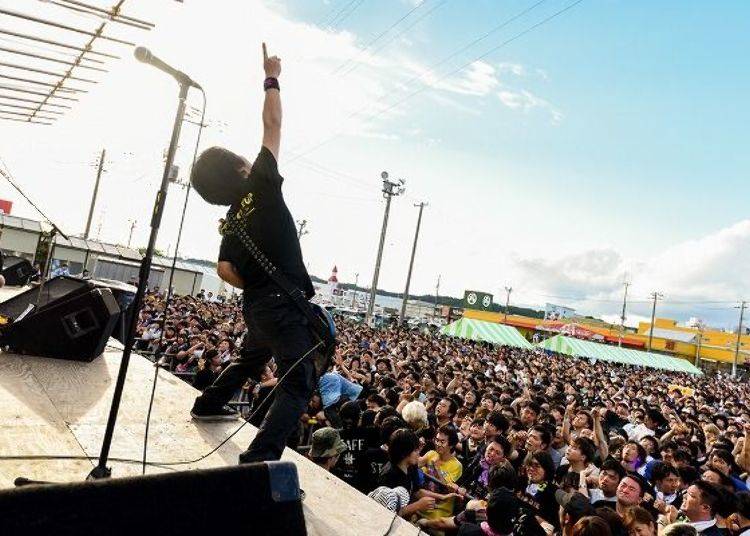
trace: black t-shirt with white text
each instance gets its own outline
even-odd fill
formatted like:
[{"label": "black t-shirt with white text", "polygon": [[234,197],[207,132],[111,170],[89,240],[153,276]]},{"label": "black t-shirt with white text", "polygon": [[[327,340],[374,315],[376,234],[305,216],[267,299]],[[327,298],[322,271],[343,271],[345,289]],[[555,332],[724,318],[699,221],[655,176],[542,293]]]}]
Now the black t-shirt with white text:
[{"label": "black t-shirt with white text", "polygon": [[[283,197],[281,189],[283,180],[278,171],[276,159],[266,147],[262,147],[252,167],[248,180],[248,188],[251,201],[245,219],[245,223],[248,234],[258,247],[292,284],[301,289],[308,299],[314,295],[314,290],[303,260],[295,223]],[[238,239],[229,232],[222,239],[218,261],[227,261],[233,264],[244,281],[244,300],[250,302],[279,290]],[[230,210],[235,211],[238,206],[233,206]]]},{"label": "black t-shirt with white text", "polygon": [[340,432],[340,438],[347,446],[347,450],[340,456],[336,466],[333,468],[332,473],[354,487],[359,489],[361,485],[362,475],[360,474],[362,466],[360,459],[364,456],[368,446],[368,430],[363,427],[344,427]]}]

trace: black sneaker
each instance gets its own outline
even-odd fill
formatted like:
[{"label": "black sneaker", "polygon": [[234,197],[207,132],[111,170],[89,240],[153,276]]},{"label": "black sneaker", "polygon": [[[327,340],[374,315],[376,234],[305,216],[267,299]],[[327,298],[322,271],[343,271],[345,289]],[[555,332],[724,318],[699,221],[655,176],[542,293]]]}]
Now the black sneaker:
[{"label": "black sneaker", "polygon": [[225,406],[221,408],[211,409],[197,408],[194,406],[190,413],[193,419],[201,421],[226,421],[238,419],[239,414]]}]

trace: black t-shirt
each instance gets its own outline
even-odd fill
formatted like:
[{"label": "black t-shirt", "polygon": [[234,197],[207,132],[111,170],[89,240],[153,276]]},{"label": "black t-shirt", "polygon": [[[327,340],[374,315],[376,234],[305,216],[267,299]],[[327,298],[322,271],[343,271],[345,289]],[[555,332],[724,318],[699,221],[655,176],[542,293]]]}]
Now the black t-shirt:
[{"label": "black t-shirt", "polygon": [[219,376],[219,372],[215,372],[209,367],[207,366],[200,370],[197,371],[193,381],[193,387],[197,389],[202,391],[212,384],[214,380]]},{"label": "black t-shirt", "polygon": [[459,526],[458,532],[458,536],[484,536],[485,532],[483,530],[479,525],[472,523],[465,523]]},{"label": "black t-shirt", "polygon": [[364,456],[367,449],[367,429],[362,427],[357,427],[351,428],[345,427],[340,432],[340,436],[348,448],[339,458],[337,464],[332,471],[338,477],[354,487],[359,488],[361,480],[360,473],[362,466],[359,459]]},{"label": "black t-shirt", "polygon": [[419,483],[418,468],[415,466],[410,466],[406,474],[396,465],[394,465],[389,462],[383,467],[378,484],[380,486],[385,486],[389,488],[403,487],[408,491],[411,496],[415,490],[419,488]]},{"label": "black t-shirt", "polygon": [[355,487],[364,493],[368,493],[376,488],[378,484],[380,476],[384,467],[389,461],[388,453],[382,447],[371,447],[366,450],[363,456],[360,457],[359,461],[361,465],[359,471],[360,481],[359,485]]},{"label": "black t-shirt", "polygon": [[[266,147],[262,147],[253,165],[248,179],[251,198],[250,211],[245,220],[246,227],[250,237],[258,247],[289,281],[302,290],[308,299],[314,295],[314,290],[303,260],[294,220],[285,203],[281,189],[283,178],[279,175],[276,161],[273,155]],[[279,290],[236,237],[228,233],[224,237],[221,243],[219,261],[229,261],[235,266],[245,283],[244,298],[250,302]],[[230,210],[238,208],[234,206]]]}]

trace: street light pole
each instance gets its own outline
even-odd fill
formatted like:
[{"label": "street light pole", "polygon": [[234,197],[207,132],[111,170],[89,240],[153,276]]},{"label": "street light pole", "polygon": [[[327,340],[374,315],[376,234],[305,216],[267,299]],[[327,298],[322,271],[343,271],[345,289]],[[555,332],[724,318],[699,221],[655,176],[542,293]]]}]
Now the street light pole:
[{"label": "street light pole", "polygon": [[427,203],[423,202],[413,205],[419,208],[418,220],[415,233],[408,272],[402,304],[399,317],[399,324],[404,323],[407,302],[409,294],[410,283],[413,267],[418,238],[420,229],[423,210]]},{"label": "street light pole", "polygon": [[355,299],[357,294],[358,282],[359,273],[355,273],[355,283],[352,295],[351,308],[354,309],[355,303]]},{"label": "street light pole", "polygon": [[738,327],[737,332],[737,337],[736,344],[732,366],[732,377],[736,376],[740,346],[741,344],[742,327],[744,312],[746,305],[746,301],[742,301],[739,307],[740,311],[740,315]]},{"label": "street light pole", "polygon": [[296,223],[299,225],[298,236],[298,240],[301,240],[302,236],[303,236],[309,233],[310,232],[305,229],[307,225],[308,221],[304,219]]},{"label": "street light pole", "polygon": [[655,291],[650,295],[653,301],[650,330],[649,331],[649,335],[647,351],[651,353],[652,346],[652,342],[654,326],[656,305],[658,299],[663,297],[663,294]]},{"label": "street light pole", "polygon": [[437,318],[438,312],[438,299],[441,276],[439,273],[438,278],[438,280],[437,278],[435,297],[435,302],[433,314],[433,319]]},{"label": "street light pole", "polygon": [[383,181],[382,195],[386,200],[385,209],[378,250],[370,293],[370,299],[368,305],[366,317],[366,322],[369,326],[372,324],[375,301],[380,268],[387,227],[391,201],[393,197],[402,194],[405,190],[403,186],[405,180],[401,179],[395,183],[388,180],[389,175],[385,170],[380,174]]},{"label": "street light pole", "polygon": [[507,318],[509,311],[509,307],[510,295],[512,291],[512,287],[506,287],[508,286],[504,287],[504,288],[506,292],[506,303],[504,319],[504,323],[507,323]]},{"label": "street light pole", "polygon": [[626,319],[626,308],[628,287],[630,286],[630,283],[626,281],[624,284],[624,294],[622,311],[621,316],[621,320],[620,333],[618,341],[618,347],[622,347],[622,340],[624,333],[625,328],[624,323]]},{"label": "street light pole", "polygon": [[127,243],[127,247],[130,248],[132,239],[133,232],[137,222],[137,220],[132,220],[131,223],[128,241]]}]

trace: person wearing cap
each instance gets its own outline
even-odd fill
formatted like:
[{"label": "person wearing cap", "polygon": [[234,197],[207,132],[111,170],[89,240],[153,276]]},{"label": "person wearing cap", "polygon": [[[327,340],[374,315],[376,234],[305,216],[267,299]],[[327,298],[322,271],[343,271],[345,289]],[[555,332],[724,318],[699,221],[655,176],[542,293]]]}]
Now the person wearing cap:
[{"label": "person wearing cap", "polygon": [[315,431],[312,436],[312,444],[309,453],[309,458],[315,463],[329,472],[335,466],[341,454],[347,450],[347,446],[341,439],[339,433],[336,429],[329,427],[324,427]]},{"label": "person wearing cap", "polygon": [[573,526],[583,517],[595,514],[595,511],[588,498],[580,492],[573,491],[568,493],[562,489],[558,489],[555,493],[555,498],[560,508],[559,513],[560,519],[559,519],[563,536],[570,536]]}]

